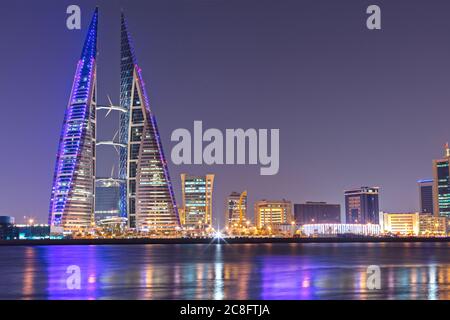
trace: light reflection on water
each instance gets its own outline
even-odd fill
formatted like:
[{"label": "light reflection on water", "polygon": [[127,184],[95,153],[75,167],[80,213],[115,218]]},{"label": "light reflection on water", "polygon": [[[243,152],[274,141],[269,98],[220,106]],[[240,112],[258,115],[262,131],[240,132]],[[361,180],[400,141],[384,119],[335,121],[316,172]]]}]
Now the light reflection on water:
[{"label": "light reflection on water", "polygon": [[[0,299],[226,299],[450,299],[450,245],[445,243],[391,243],[387,244],[256,244],[234,245],[155,245],[5,247],[0,247]],[[368,274],[366,273],[368,265],[378,265],[381,269],[381,290],[370,290],[366,288]],[[71,264],[81,268],[81,290],[68,290],[66,281],[69,276],[66,271]]]}]

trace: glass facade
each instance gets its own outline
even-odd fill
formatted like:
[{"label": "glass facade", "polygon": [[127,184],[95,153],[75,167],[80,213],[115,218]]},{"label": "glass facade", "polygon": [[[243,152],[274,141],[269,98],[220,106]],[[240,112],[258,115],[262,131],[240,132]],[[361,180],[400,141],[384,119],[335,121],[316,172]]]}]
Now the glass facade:
[{"label": "glass facade", "polygon": [[419,187],[420,207],[420,212],[421,214],[425,214],[432,215],[434,211],[433,208],[433,182],[432,178],[427,180],[419,180],[418,183]]},{"label": "glass facade", "polygon": [[434,165],[436,190],[436,211],[440,217],[441,216],[450,217],[450,192],[449,169],[449,159],[444,159],[435,161]]},{"label": "glass facade", "polygon": [[191,176],[184,174],[181,175],[182,184],[183,206],[183,212],[184,216],[183,219],[185,226],[193,228],[202,227],[206,225],[211,225],[212,221],[212,199],[214,179],[214,175],[198,176]]},{"label": "glass facade", "polygon": [[121,183],[119,181],[112,179],[104,179],[96,181],[96,190],[95,213],[95,220],[96,224],[101,221],[107,219],[118,217],[120,212],[119,208],[120,196],[120,187]]},{"label": "glass facade", "polygon": [[121,143],[128,147],[120,152],[120,159],[119,178],[126,181],[120,191],[120,208],[121,216],[128,218],[129,227],[145,231],[172,231],[180,227],[178,212],[166,160],[164,154],[155,117],[151,111],[148,98],[140,69],[137,64],[130,36],[128,32],[125,18],[122,13],[121,24],[121,81],[120,106],[128,111],[121,115],[120,122],[119,138]]},{"label": "glass facade", "polygon": [[374,224],[379,224],[379,187],[362,187],[359,189],[345,191],[346,224],[367,224],[369,223]]},{"label": "glass facade", "polygon": [[92,19],[81,57],[78,63],[69,103],[65,115],[57,156],[50,203],[49,218],[49,225],[63,227],[65,231],[74,231],[91,226],[93,222],[95,191],[95,165],[96,131],[96,67],[98,10],[96,10]]}]

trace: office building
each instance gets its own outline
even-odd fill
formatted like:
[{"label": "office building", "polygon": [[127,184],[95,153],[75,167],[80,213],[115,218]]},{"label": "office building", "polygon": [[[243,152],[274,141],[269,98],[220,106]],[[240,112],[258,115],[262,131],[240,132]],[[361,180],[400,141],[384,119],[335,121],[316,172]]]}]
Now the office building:
[{"label": "office building", "polygon": [[378,224],[379,220],[379,187],[360,187],[362,188],[345,191],[345,210],[346,222],[348,224]]},{"label": "office building", "polygon": [[449,172],[450,150],[447,142],[445,146],[445,153],[443,159],[433,160],[433,211],[434,215],[439,216],[450,217],[450,183]]},{"label": "office building", "polygon": [[191,176],[186,174],[181,174],[183,204],[183,215],[184,226],[188,228],[204,228],[212,225],[212,204],[214,180],[214,175],[210,174],[203,176]]},{"label": "office building", "polygon": [[236,192],[232,192],[227,198],[226,205],[226,209],[225,222],[226,226],[231,227],[235,225],[240,226],[244,226],[246,222],[247,218],[247,192],[245,191],[241,193]]},{"label": "office building", "polygon": [[329,204],[325,202],[307,202],[303,204],[294,204],[294,219],[297,224],[332,224],[341,223],[341,212],[339,204]]},{"label": "office building", "polygon": [[420,212],[421,214],[432,215],[434,211],[433,210],[433,180],[431,179],[424,179],[418,181],[419,191],[419,196]]},{"label": "office building", "polygon": [[273,228],[277,225],[282,224],[288,224],[293,221],[292,210],[292,205],[291,201],[283,200],[276,200],[272,201],[266,200],[261,200],[256,202],[254,206],[255,224],[258,228]]},{"label": "office building", "polygon": [[383,232],[389,234],[405,236],[417,236],[419,233],[419,212],[411,213],[390,213],[380,212],[380,222]]},{"label": "office building", "polygon": [[419,236],[436,236],[438,237],[447,235],[447,217],[442,217],[429,215],[425,215],[421,214],[419,217]]}]

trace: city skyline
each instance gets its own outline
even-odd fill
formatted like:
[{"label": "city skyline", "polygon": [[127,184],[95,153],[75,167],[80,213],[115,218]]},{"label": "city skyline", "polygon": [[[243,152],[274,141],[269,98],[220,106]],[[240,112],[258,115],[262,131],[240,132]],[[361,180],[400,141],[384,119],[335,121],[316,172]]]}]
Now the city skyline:
[{"label": "city skyline", "polygon": [[[348,138],[356,139],[350,134],[354,131],[335,131],[337,139],[328,134],[324,134],[310,128],[304,131],[300,128],[291,129],[293,123],[288,121],[288,117],[296,118],[304,124],[302,118],[326,119],[326,127],[340,129],[330,123],[332,117],[328,117],[322,114],[328,112],[336,116],[331,106],[338,105],[343,108],[342,104],[351,103],[352,107],[340,109],[342,117],[351,117],[352,112],[358,114],[353,120],[361,119],[366,112],[359,109],[354,109],[359,102],[365,101],[360,97],[353,100],[351,87],[356,85],[352,80],[347,78],[342,88],[346,95],[336,95],[335,90],[330,93],[333,98],[340,96],[339,101],[314,101],[314,99],[307,101],[287,90],[290,101],[298,99],[298,110],[288,108],[289,102],[280,106],[289,115],[279,115],[279,119],[270,119],[258,113],[269,112],[273,106],[279,104],[279,96],[269,96],[269,103],[261,104],[259,91],[267,85],[276,85],[271,82],[254,82],[258,89],[246,87],[249,92],[244,92],[230,83],[231,75],[225,72],[224,56],[214,51],[214,45],[220,45],[215,40],[211,46],[207,46],[211,59],[205,59],[206,67],[216,66],[221,71],[214,73],[228,77],[222,81],[228,84],[226,92],[233,98],[225,103],[228,107],[227,113],[235,113],[246,104],[250,112],[244,114],[239,113],[240,117],[227,116],[223,110],[224,103],[220,98],[219,81],[206,96],[205,101],[200,101],[205,94],[200,90],[202,86],[209,86],[204,81],[215,74],[203,69],[196,69],[204,78],[196,76],[195,70],[199,65],[198,58],[194,53],[193,46],[184,59],[177,60],[178,55],[173,53],[174,45],[165,40],[164,36],[173,36],[175,40],[181,41],[182,37],[176,32],[177,28],[166,29],[162,26],[167,26],[163,20],[164,16],[154,19],[149,25],[134,5],[126,5],[126,13],[133,16],[133,30],[138,31],[136,35],[142,45],[138,49],[147,80],[151,85],[149,89],[149,95],[160,123],[162,140],[167,149],[173,146],[169,140],[171,131],[180,127],[188,127],[192,124],[191,120],[200,119],[205,116],[209,127],[213,127],[219,123],[219,118],[223,118],[226,123],[225,127],[274,127],[280,125],[282,151],[281,156],[280,175],[273,177],[259,177],[257,168],[250,166],[245,167],[233,166],[224,168],[216,167],[175,166],[169,162],[172,177],[177,200],[181,201],[180,182],[178,178],[180,172],[188,172],[194,175],[199,175],[213,172],[216,176],[216,183],[214,201],[214,217],[223,217],[224,207],[223,203],[227,194],[234,190],[249,190],[249,208],[258,199],[280,199],[285,198],[297,203],[308,201],[326,201],[330,203],[339,203],[343,209],[343,190],[366,185],[375,185],[380,187],[380,210],[396,212],[418,211],[417,179],[428,178],[432,176],[431,167],[431,160],[439,158],[442,144],[449,139],[450,133],[445,130],[431,128],[418,136],[413,134],[421,122],[415,122],[404,132],[392,129],[391,124],[412,119],[404,114],[406,106],[415,106],[415,111],[420,113],[419,103],[403,101],[398,107],[402,113],[394,114],[394,121],[383,127],[382,131],[388,131],[394,141],[386,140],[385,133],[373,130],[374,137],[370,138],[371,129],[367,131],[369,134],[367,148],[363,148],[354,154],[347,153],[352,156],[344,156],[350,147],[344,145],[349,143]],[[35,31],[24,30],[24,33],[34,35],[38,32],[43,32],[50,26],[60,26],[60,31],[53,31],[48,35],[60,42],[64,49],[49,48],[55,50],[51,54],[53,65],[58,65],[58,70],[50,70],[52,77],[59,80],[51,83],[52,87],[59,87],[55,94],[50,97],[48,91],[38,83],[32,84],[38,88],[41,93],[36,93],[28,82],[34,79],[34,71],[30,76],[31,80],[25,80],[25,89],[37,99],[24,104],[24,108],[31,106],[43,110],[48,119],[38,124],[29,123],[32,119],[23,119],[30,129],[36,134],[36,143],[31,143],[18,132],[18,139],[35,155],[33,169],[25,167],[16,171],[17,179],[22,180],[27,176],[32,178],[26,186],[19,186],[14,183],[9,168],[14,168],[15,164],[7,157],[1,160],[2,167],[9,169],[2,171],[2,182],[0,188],[5,199],[0,206],[0,213],[4,215],[14,215],[19,222],[22,216],[33,216],[40,221],[45,221],[48,204],[48,196],[50,191],[47,186],[51,183],[51,173],[54,161],[57,137],[60,131],[61,107],[67,103],[67,89],[73,76],[73,67],[74,57],[73,52],[79,52],[79,47],[87,27],[88,17],[94,8],[87,2],[80,1],[80,5],[83,9],[83,29],[78,33],[71,33],[65,29],[63,23],[54,18],[50,18],[37,26]],[[439,81],[439,90],[427,88],[418,98],[416,92],[412,93],[409,89],[415,88],[422,80],[416,77],[414,81],[399,86],[395,93],[384,99],[374,101],[368,101],[362,109],[367,110],[377,105],[380,109],[380,114],[373,115],[373,119],[364,124],[370,128],[375,129],[386,119],[388,106],[392,108],[391,100],[397,101],[408,95],[415,95],[426,107],[421,107],[429,112],[433,110],[439,113],[445,113],[446,106],[450,100],[444,89],[450,69],[444,58],[450,52],[450,48],[440,40],[450,29],[441,31],[435,38],[430,39],[432,49],[407,54],[406,58],[414,60],[414,71],[417,76],[425,76],[424,82],[429,75],[424,68],[429,66],[430,62],[423,63],[424,58],[418,59],[423,55],[428,57],[438,54],[438,60],[442,62],[439,69],[436,65],[431,66]],[[108,29],[117,30],[118,2],[114,2],[110,5],[101,2],[99,7],[105,6],[105,26],[99,30],[106,39],[100,44],[102,57],[111,61],[114,57],[113,50],[109,50],[111,46],[106,42],[112,42],[117,33]],[[308,20],[306,25],[299,22],[293,30],[299,31],[301,25],[307,29],[301,33],[303,42],[295,43],[294,51],[296,56],[305,58],[313,52],[319,52],[319,60],[338,71],[337,62],[333,57],[324,58],[322,51],[317,47],[311,48],[314,44],[307,36],[307,31],[319,26]],[[363,32],[361,27],[361,31],[351,33],[367,47],[369,52],[375,48],[371,42],[387,46],[380,53],[390,57],[388,50],[394,48],[394,58],[401,53],[406,54],[390,42],[384,42],[377,35],[365,34],[359,38],[359,32]],[[107,93],[115,92],[119,71],[106,71],[104,67],[98,77],[108,79],[108,84],[103,85],[99,99],[104,102]],[[28,75],[32,70],[36,70],[36,74],[50,62],[42,57],[41,61],[42,65],[33,65],[33,69],[27,59],[26,50],[21,50],[23,62],[20,73]],[[246,75],[254,80],[252,74],[257,74],[264,63],[273,63],[280,68],[286,71],[287,66],[279,63],[277,59],[271,59],[263,54],[261,63],[255,63],[257,68],[248,69]],[[242,17],[236,16],[243,30],[257,37],[252,44],[257,48],[261,49],[262,42],[253,26],[249,24]],[[188,85],[183,81],[187,80],[183,72],[177,73],[172,69],[168,76],[163,69],[175,61],[177,66],[190,71],[185,73],[193,74],[196,81]],[[230,44],[235,43],[241,45],[241,50],[232,50],[232,55],[241,52],[244,56],[253,52],[252,48],[245,46],[245,39],[238,37],[232,41],[226,36],[224,42]],[[337,56],[351,53],[349,43],[345,41],[341,44],[344,50],[337,46]],[[159,14],[170,11],[168,6],[157,2],[153,7]],[[17,95],[10,95],[14,90],[5,90],[4,98],[7,104],[12,104]],[[358,6],[346,13],[350,18],[351,23],[357,23]],[[272,54],[279,58],[286,51],[290,62],[294,61],[294,55],[290,55],[288,50],[277,50],[273,49]],[[17,199],[21,194],[20,189],[25,187],[26,193],[30,195],[29,201],[22,203]],[[296,65],[294,77],[304,71],[309,76],[315,75],[308,68],[303,69]],[[333,35],[332,31],[326,28],[314,31],[323,37]],[[387,10],[399,15],[400,5],[387,5]],[[199,34],[197,40],[205,38],[212,40],[211,35],[202,30],[198,30]],[[6,136],[11,129],[10,124],[2,122],[2,133]],[[180,100],[172,98],[180,93],[173,94],[173,88],[180,88],[183,96]],[[187,116],[183,117],[170,118],[173,111]],[[432,24],[426,31],[434,30],[442,25]],[[5,148],[15,148],[9,141],[4,141]],[[356,65],[369,72],[361,60]],[[321,6],[309,4],[311,10],[318,10]],[[279,8],[279,13],[289,17],[284,8]],[[388,60],[387,65],[391,67],[390,63],[399,63],[398,59]],[[330,12],[333,8],[343,13],[347,11],[331,5]],[[367,54],[368,60],[373,56],[363,48],[358,48]],[[274,79],[278,79],[276,70],[270,70]],[[399,30],[399,25],[391,23],[391,29]],[[14,73],[8,73],[10,66],[5,66],[6,72],[14,79]],[[352,68],[352,76],[363,75]],[[193,24],[187,29],[192,30],[197,29],[193,21],[189,20]],[[421,31],[418,36],[422,39],[428,33]],[[322,112],[315,112],[309,108],[313,105]],[[227,26],[225,22],[220,20],[216,26]],[[383,72],[376,74],[378,80],[383,79]],[[382,88],[384,93],[388,92],[387,88],[378,84],[378,88]],[[285,42],[278,44],[284,49],[288,49]],[[18,62],[17,57],[11,56],[10,61]],[[291,32],[282,26],[278,26],[282,30],[286,30],[291,37]],[[2,82],[4,88],[10,88],[10,84]],[[112,97],[114,102],[118,103],[118,95]],[[345,30],[349,26],[343,22],[340,22]],[[434,97],[430,100],[426,100],[438,92],[438,98]],[[318,79],[314,77],[312,83],[318,84]],[[184,113],[183,109],[190,109],[190,114]],[[16,111],[12,110],[12,117],[17,117]],[[12,7],[12,15],[19,8]],[[205,5],[202,10],[213,10]],[[305,48],[306,53],[300,54],[301,48]],[[444,3],[437,6],[443,11]],[[187,95],[187,91],[193,91],[194,95]],[[341,56],[344,62],[351,63],[347,59]],[[308,144],[307,140],[314,141],[314,145]],[[37,101],[47,101],[43,106]],[[285,121],[289,124],[285,127],[281,126]],[[20,155],[22,151],[11,149]],[[369,156],[359,155],[367,151]],[[53,9],[48,12],[55,13],[58,9]],[[340,40],[349,40],[349,35]],[[406,35],[417,35],[411,31]],[[246,67],[246,63],[242,62],[241,67]],[[172,18],[166,23],[174,23]],[[186,42],[181,42],[182,46],[187,46]],[[281,186],[274,190],[273,185]],[[290,6],[294,7],[294,3],[288,2]],[[323,179],[321,175],[325,175],[328,179]],[[151,29],[152,23],[157,27]],[[286,80],[284,86],[290,85]],[[244,104],[237,101],[248,101]],[[376,140],[385,141],[379,144]],[[328,163],[329,169],[323,166]],[[111,167],[106,165],[108,172]],[[341,20],[331,20],[335,23]],[[190,101],[184,98],[191,97]],[[210,115],[217,112],[219,115]],[[315,173],[310,175],[309,170]],[[98,175],[105,176],[104,172]],[[231,28],[232,32],[238,30]],[[278,91],[284,89],[277,87]],[[36,114],[39,121],[40,115]],[[373,146],[378,146],[373,151]],[[406,32],[403,26],[402,32]],[[412,46],[413,42],[407,42]],[[199,48],[200,42],[195,48]],[[307,132],[311,132],[308,138]],[[227,35],[232,35],[223,31]],[[393,39],[392,34],[389,39]],[[328,157],[328,161],[323,160]],[[199,56],[205,58],[208,56]],[[198,103],[197,107],[193,105]]]}]

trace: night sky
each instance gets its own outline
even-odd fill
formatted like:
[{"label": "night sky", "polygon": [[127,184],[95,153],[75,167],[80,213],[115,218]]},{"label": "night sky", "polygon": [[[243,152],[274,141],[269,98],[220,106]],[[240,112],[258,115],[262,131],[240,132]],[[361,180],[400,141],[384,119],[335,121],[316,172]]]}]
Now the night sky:
[{"label": "night sky", "polygon": [[[90,19],[97,3],[100,10],[98,71],[99,103],[106,103],[108,93],[117,105],[119,100],[120,8],[125,11],[153,109],[156,115],[179,206],[181,205],[180,173],[204,174],[216,173],[213,218],[223,222],[226,195],[233,191],[249,190],[249,211],[253,216],[253,202],[258,199],[289,199],[295,203],[307,201],[324,201],[341,204],[343,212],[343,190],[365,185],[381,187],[380,210],[406,212],[418,209],[417,179],[432,177],[431,160],[442,155],[443,144],[450,139],[450,1],[274,0],[245,0],[55,1],[0,1],[0,99],[1,112],[0,121],[1,148],[0,167],[0,215],[12,215],[21,223],[23,216],[33,216],[44,223],[47,219],[51,187],[59,136],[75,70]],[[202,120],[204,128],[280,128],[280,170],[277,176],[260,176],[258,166],[174,166],[170,160],[172,130],[179,128],[193,129],[193,120]],[[82,31],[71,31],[66,28],[66,7],[77,3],[82,9]],[[371,31],[366,28],[366,7],[371,4],[380,5],[382,12],[382,31]],[[101,146],[98,159],[98,176],[109,176],[115,157],[115,151]],[[99,137],[105,139],[114,136],[117,114],[104,119],[104,113],[99,113]]]}]

